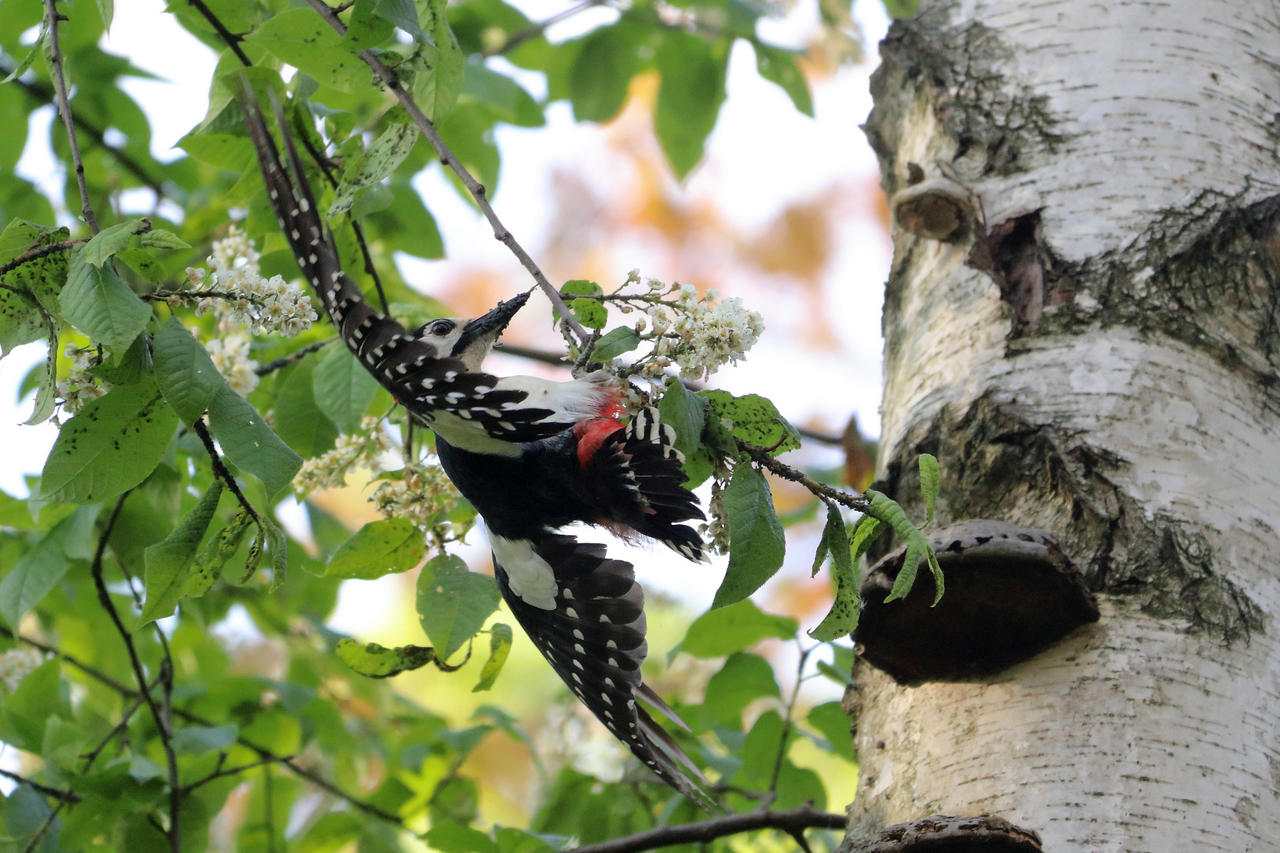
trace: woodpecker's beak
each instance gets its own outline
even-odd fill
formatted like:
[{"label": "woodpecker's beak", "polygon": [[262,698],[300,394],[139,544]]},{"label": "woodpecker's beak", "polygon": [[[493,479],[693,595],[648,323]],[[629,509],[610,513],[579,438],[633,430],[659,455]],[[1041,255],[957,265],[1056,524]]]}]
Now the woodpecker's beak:
[{"label": "woodpecker's beak", "polygon": [[485,314],[469,321],[465,324],[459,337],[453,346],[451,354],[456,357],[460,357],[477,342],[481,343],[486,351],[497,339],[517,312],[524,306],[529,297],[529,293],[525,292],[511,299],[500,302],[497,306]]}]

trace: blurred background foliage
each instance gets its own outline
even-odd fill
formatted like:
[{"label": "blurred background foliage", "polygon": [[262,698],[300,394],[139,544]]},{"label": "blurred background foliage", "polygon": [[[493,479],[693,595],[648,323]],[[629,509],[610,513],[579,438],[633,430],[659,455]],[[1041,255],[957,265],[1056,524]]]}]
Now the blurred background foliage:
[{"label": "blurred background foliage", "polygon": [[[529,850],[597,842],[701,815],[645,772],[571,697],[520,634],[492,691],[473,692],[488,651],[485,634],[457,673],[426,667],[383,682],[355,674],[334,653],[342,637],[397,646],[426,643],[414,604],[418,569],[359,581],[328,571],[329,557],[364,524],[375,521],[366,472],[352,472],[347,486],[276,506],[287,532],[288,574],[240,576],[249,541],[240,542],[218,581],[149,631],[142,617],[144,549],[164,541],[214,481],[204,446],[184,430],[122,504],[42,500],[34,475],[0,495],[1,768],[8,775],[5,850],[164,850],[177,768],[183,850]],[[729,61],[750,61],[792,112],[813,113],[816,94],[864,59],[861,33],[848,3],[821,0],[776,44],[759,34],[798,15],[795,6],[728,0],[620,3],[596,0],[533,13],[497,0],[466,0],[447,6],[456,59],[420,51],[406,61],[460,62],[454,103],[438,117],[441,134],[516,220],[538,222],[534,253],[554,282],[577,277],[619,283],[630,267],[744,297],[780,333],[765,361],[817,359],[832,376],[848,373],[847,262],[850,220],[873,245],[888,221],[873,168],[841,173],[744,221],[733,205],[752,185],[718,192],[707,141],[735,87]],[[806,571],[823,518],[808,491],[770,482],[796,558],[752,601],[702,615],[723,566],[683,569],[642,548],[627,552],[649,590],[650,682],[694,728],[684,742],[736,812],[762,805],[841,810],[856,784],[846,717],[838,705],[852,650],[804,637],[830,605],[831,585]],[[158,75],[110,45],[140,19],[116,14],[111,0],[60,5],[58,31],[91,201],[104,226],[142,215],[190,248],[155,246],[127,259],[126,281],[135,292],[176,286],[235,220],[259,243],[264,274],[297,272],[266,206],[252,154],[215,84],[207,115],[171,149],[155,140],[167,102],[129,94]],[[449,233],[463,208],[423,142],[380,180],[353,190],[353,207],[390,300],[407,319],[481,313],[525,282],[491,237],[480,251],[455,247]],[[405,32],[442,8],[428,2],[356,2],[351,12],[368,26],[345,41],[313,36],[305,3],[211,0],[206,4],[255,63],[298,69],[293,81],[337,138],[359,128],[370,140],[401,119],[350,52],[360,38],[412,52]],[[0,19],[0,222],[20,219],[87,237],[62,124],[51,122],[54,95],[40,1],[4,0]],[[818,447],[795,456],[818,479],[864,489],[875,460],[838,388],[788,387],[774,399]],[[304,459],[332,447],[342,418],[334,401],[312,394],[326,349],[265,375],[248,399]],[[518,172],[522,146],[569,105],[571,123],[597,123],[586,155],[575,145],[536,186]],[[136,672],[94,584],[98,567],[154,689],[171,661],[173,736],[163,739],[139,697]],[[26,420],[43,375],[42,340],[0,336],[5,361],[29,363],[10,420]],[[173,0],[163,15],[209,47],[225,70],[236,60],[196,5]],[[257,337],[252,357],[263,366],[332,336],[324,321],[298,338]],[[524,312],[508,340],[547,351],[559,344],[547,320]],[[771,395],[779,374],[742,365],[726,381]],[[751,165],[764,185],[806,152],[783,148]],[[719,840],[712,847],[779,850],[795,842],[783,835]],[[63,346],[91,342],[65,324],[53,349],[59,377],[71,368]],[[491,571],[479,535],[459,550],[475,572]],[[242,478],[248,499],[260,509],[277,503],[260,479]],[[212,318],[173,309],[201,340],[215,335]],[[16,472],[39,471],[44,453],[16,452],[7,463]],[[555,368],[507,356],[494,369],[555,374]],[[0,241],[0,264],[26,249],[20,229]],[[207,71],[203,88],[165,94],[204,107],[211,97]],[[349,270],[365,266],[346,229],[339,236]],[[235,510],[225,495],[204,549]],[[789,401],[821,396],[825,407],[787,409]],[[373,395],[362,411],[383,414],[390,398]],[[757,109],[754,132],[767,137],[771,114]],[[335,168],[358,152],[328,151]]]}]

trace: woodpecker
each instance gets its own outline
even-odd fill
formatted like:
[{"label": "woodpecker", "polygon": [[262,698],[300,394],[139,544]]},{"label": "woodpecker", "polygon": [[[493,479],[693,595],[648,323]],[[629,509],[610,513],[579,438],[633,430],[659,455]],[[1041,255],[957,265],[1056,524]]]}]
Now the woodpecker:
[{"label": "woodpecker", "polygon": [[643,681],[639,670],[647,652],[644,596],[631,564],[607,556],[605,545],[581,542],[560,530],[575,521],[602,526],[625,538],[640,536],[661,542],[692,561],[704,560],[702,540],[685,522],[704,518],[694,495],[684,487],[683,457],[674,446],[675,433],[652,408],[643,408],[624,424],[620,393],[598,374],[561,382],[526,376],[497,377],[480,369],[485,356],[528,297],[527,291],[475,319],[435,319],[412,332],[374,309],[343,270],[331,235],[325,230],[278,101],[273,104],[292,175],[292,182],[247,83],[240,100],[272,205],[302,271],[352,354],[406,409],[412,419],[435,432],[436,450],[444,470],[481,517],[491,545],[494,575],[504,600],[542,655],[582,703],[656,775],[706,810],[714,807],[699,770],[638,699],[679,726],[689,728]]}]

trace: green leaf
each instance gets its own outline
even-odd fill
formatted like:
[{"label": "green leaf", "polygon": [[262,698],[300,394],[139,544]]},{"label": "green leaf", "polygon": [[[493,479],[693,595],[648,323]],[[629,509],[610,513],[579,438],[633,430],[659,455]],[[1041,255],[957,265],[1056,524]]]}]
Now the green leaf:
[{"label": "green leaf", "polygon": [[370,580],[411,569],[420,561],[426,549],[422,533],[412,522],[403,518],[390,518],[367,523],[340,546],[325,569],[324,576]]},{"label": "green leaf", "polygon": [[703,703],[699,711],[701,728],[707,730],[720,726],[736,729],[741,729],[743,711],[749,703],[764,697],[780,697],[780,692],[771,665],[760,656],[744,652],[738,652],[729,657],[722,668],[709,679]]},{"label": "green leaf", "polygon": [[741,601],[754,592],[770,578],[782,564],[785,548],[784,534],[774,509],[767,481],[759,471],[747,464],[740,464],[735,469],[725,493],[725,504],[728,517],[730,540],[729,562],[725,577],[713,600],[712,609]]},{"label": "green leaf", "polygon": [[796,54],[757,41],[753,43],[756,56],[758,73],[765,79],[778,85],[788,96],[797,110],[810,117],[814,116],[813,102],[808,83],[796,62]]},{"label": "green leaf", "polygon": [[720,107],[724,99],[727,58],[724,46],[713,46],[700,36],[680,31],[667,31],[656,56],[661,80],[654,113],[655,132],[667,159],[677,176],[683,180],[702,157],[705,140],[715,125]]},{"label": "green leaf", "polygon": [[37,37],[23,58],[10,73],[0,80],[0,84],[10,83],[23,75],[44,48],[48,29],[47,24],[48,19],[42,19],[41,28]]},{"label": "green leaf", "polygon": [[52,658],[42,663],[26,675],[6,698],[3,710],[7,729],[11,730],[16,737],[7,733],[5,739],[13,745],[37,754],[41,752],[48,721],[52,716],[64,716],[68,710],[68,702],[60,676],[60,659]]},{"label": "green leaf", "polygon": [[373,401],[380,387],[376,380],[362,367],[354,356],[344,346],[329,346],[322,353],[311,379],[316,404],[344,433],[355,434],[359,429],[362,418]]},{"label": "green leaf", "polygon": [[918,463],[921,487],[921,491],[926,503],[927,515],[925,527],[934,521],[936,502],[939,494],[940,476],[939,462],[935,456],[926,453],[919,456]]},{"label": "green leaf", "polygon": [[465,60],[456,40],[448,25],[446,8],[448,0],[428,0],[427,4],[431,22],[426,28],[430,33],[432,44],[421,45],[417,63],[418,69],[413,80],[413,92],[418,105],[430,120],[437,122],[449,114],[457,100],[463,84]]},{"label": "green leaf", "polygon": [[843,709],[839,701],[832,701],[817,705],[810,710],[806,718],[809,725],[824,737],[832,752],[850,761],[855,761],[852,739],[852,721]]},{"label": "green leaf", "polygon": [[687,477],[686,486],[693,487],[703,482],[714,470],[716,457],[711,449],[703,445],[702,440],[706,416],[707,404],[704,399],[689,391],[680,380],[673,377],[667,380],[666,390],[659,403],[660,418],[663,423],[672,426],[676,432],[675,446],[684,456],[684,469]]},{"label": "green leaf", "polygon": [[800,440],[798,432],[778,411],[775,405],[768,399],[756,394],[736,396],[721,390],[698,391],[699,395],[708,401],[708,420],[727,419],[732,422],[732,436],[751,444],[769,450],[774,455],[799,448]]},{"label": "green leaf", "polygon": [[288,564],[288,543],[286,534],[282,526],[269,516],[262,516],[263,532],[271,562],[272,579],[267,592],[274,592],[286,581]]},{"label": "green leaf", "polygon": [[276,396],[273,411],[276,432],[287,444],[304,458],[318,456],[333,447],[339,433],[335,424],[318,406],[313,389],[317,359],[305,358],[300,362],[278,372],[275,384]]},{"label": "green leaf", "polygon": [[163,229],[154,229],[141,234],[139,240],[139,245],[143,247],[175,250],[188,249],[192,247],[171,231]]},{"label": "green leaf", "polygon": [[274,433],[254,407],[228,387],[224,387],[214,398],[209,407],[209,424],[224,453],[232,462],[256,476],[266,486],[268,497],[274,497],[286,489],[301,466],[302,459]]},{"label": "green leaf", "polygon": [[340,36],[318,15],[310,8],[293,8],[269,17],[253,32],[243,39],[246,43],[263,48],[281,60],[312,76],[321,83],[352,94],[360,94],[368,89],[371,72],[364,62],[348,51]]},{"label": "green leaf", "polygon": [[375,0],[356,0],[348,23],[348,28],[343,40],[345,45],[351,50],[360,50],[378,47],[393,37],[395,27],[394,23],[378,13],[377,8],[380,4]]},{"label": "green leaf", "polygon": [[927,561],[935,581],[935,596],[933,604],[937,604],[944,592],[944,580],[940,566],[926,537],[911,523],[898,503],[878,491],[868,490],[863,495],[870,500],[868,513],[891,527],[897,537],[907,545],[902,566],[885,601],[887,602],[903,598],[913,586],[919,564],[922,559]]},{"label": "green leaf", "polygon": [[832,608],[823,620],[809,632],[810,636],[820,641],[827,642],[853,633],[857,626],[861,603],[857,567],[853,557],[846,527],[839,510],[834,504],[827,504],[828,513],[823,535],[831,561],[833,578],[835,582],[835,593]]},{"label": "green leaf", "polygon": [[366,150],[349,162],[327,216],[332,217],[348,213],[359,192],[380,183],[402,163],[412,150],[419,136],[418,129],[408,120],[408,116],[401,114],[398,119],[391,121],[374,140]]},{"label": "green leaf", "polygon": [[631,79],[638,69],[636,50],[640,35],[635,28],[620,24],[598,28],[583,39],[569,76],[569,96],[576,121],[608,121],[620,111],[626,100]]},{"label": "green leaf", "polygon": [[403,672],[417,669],[430,663],[436,658],[432,648],[412,645],[390,648],[371,642],[363,645],[349,638],[341,638],[337,644],[336,653],[343,663],[361,675],[372,678],[387,678]]},{"label": "green leaf", "polygon": [[192,565],[202,540],[215,513],[223,491],[222,481],[215,480],[194,508],[164,540],[146,548],[144,554],[146,602],[140,618],[143,623],[170,615],[181,599]]},{"label": "green leaf", "polygon": [[36,605],[65,575],[70,566],[67,557],[86,559],[86,546],[99,506],[82,506],[56,524],[46,535],[27,550],[0,583],[0,614],[8,625],[16,629],[22,616]]},{"label": "green leaf", "polygon": [[51,502],[86,503],[106,501],[139,484],[151,473],[164,455],[178,422],[176,415],[164,401],[154,382],[149,380],[132,385],[116,387],[103,396],[90,402],[62,428],[45,464],[42,476],[41,497]]},{"label": "green leaf", "polygon": [[58,342],[56,336],[49,339],[44,364],[35,368],[33,372],[37,378],[38,384],[32,413],[23,425],[33,425],[45,422],[53,413],[56,406],[56,366]]},{"label": "green leaf", "polygon": [[633,327],[624,326],[613,329],[601,337],[597,342],[591,354],[592,360],[599,363],[605,363],[627,352],[634,350],[640,343],[639,336]]},{"label": "green leaf", "polygon": [[135,219],[119,223],[104,229],[90,239],[78,252],[83,261],[101,269],[111,257],[128,247],[132,242],[134,236],[150,228],[145,220]]},{"label": "green leaf", "polygon": [[[62,314],[57,297],[67,278],[67,251],[57,251],[42,257],[30,259],[5,273],[0,291],[0,356],[19,345],[44,338],[56,337],[56,327],[53,322]],[[52,229],[15,219],[0,234],[0,264],[15,260],[32,250],[39,250],[67,240],[68,233],[66,228]]]},{"label": "green leaf", "polygon": [[479,58],[471,58],[466,64],[463,83],[459,98],[471,100],[488,110],[501,121],[518,126],[529,127],[542,126],[545,122],[542,109],[534,98],[514,80],[489,68]]},{"label": "green leaf", "polygon": [[722,657],[753,646],[762,640],[770,638],[789,639],[795,637],[799,623],[793,618],[761,611],[751,600],[747,599],[731,605],[707,611],[691,624],[684,638],[673,652],[680,651],[697,657],[710,658]]},{"label": "green leaf", "polygon": [[176,317],[171,317],[155,335],[152,348],[155,378],[166,400],[185,423],[192,424],[202,416],[219,394],[230,389],[214,365],[207,351],[186,329]]},{"label": "green leaf", "polygon": [[495,682],[503,667],[511,650],[513,639],[512,629],[508,625],[501,623],[494,623],[489,630],[490,634],[490,654],[483,667],[477,684],[472,688],[472,692],[480,692],[489,690]]},{"label": "green leaf", "polygon": [[607,321],[607,309],[599,298],[589,298],[602,295],[603,291],[595,282],[580,279],[567,281],[560,291],[561,295],[565,297],[566,305],[584,327],[595,330],[602,329]]},{"label": "green leaf", "polygon": [[554,853],[555,848],[537,836],[512,827],[501,826],[495,829],[494,834],[496,843],[499,853]]},{"label": "green leaf", "polygon": [[174,751],[179,754],[199,754],[211,751],[225,749],[235,744],[239,730],[235,723],[221,726],[194,726],[179,728],[173,731],[172,744]]},{"label": "green leaf", "polygon": [[421,27],[415,5],[411,0],[377,0],[374,6],[374,13],[382,17],[412,36],[419,42],[430,44],[431,40]]},{"label": "green leaf", "polygon": [[423,836],[431,849],[444,853],[498,853],[499,847],[487,834],[471,827],[449,820],[432,819],[430,830]]},{"label": "green leaf", "polygon": [[432,559],[423,568],[418,580],[417,591],[417,610],[422,627],[443,660],[447,660],[479,631],[488,617],[497,608],[500,598],[496,583],[491,577],[470,572],[463,561],[453,555],[443,555]]},{"label": "green leaf", "polygon": [[110,350],[119,351],[125,350],[145,327],[152,314],[150,307],[138,297],[116,273],[110,265],[96,266],[88,261],[83,248],[72,256],[66,287],[60,292],[59,303],[63,316],[78,329]]}]

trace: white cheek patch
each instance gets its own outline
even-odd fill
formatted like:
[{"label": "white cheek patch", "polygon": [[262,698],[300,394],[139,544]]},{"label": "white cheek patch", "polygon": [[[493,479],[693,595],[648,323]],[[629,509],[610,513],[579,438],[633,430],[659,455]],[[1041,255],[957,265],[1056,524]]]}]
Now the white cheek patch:
[{"label": "white cheek patch", "polygon": [[538,609],[550,611],[556,609],[556,598],[560,590],[552,567],[534,551],[531,543],[526,540],[510,539],[489,532],[491,547],[496,560],[506,572],[509,587],[514,594],[527,604]]}]

